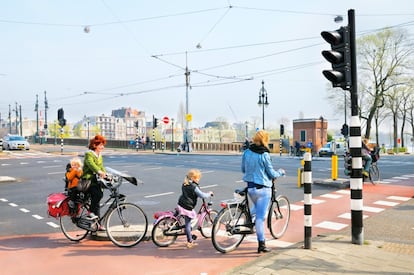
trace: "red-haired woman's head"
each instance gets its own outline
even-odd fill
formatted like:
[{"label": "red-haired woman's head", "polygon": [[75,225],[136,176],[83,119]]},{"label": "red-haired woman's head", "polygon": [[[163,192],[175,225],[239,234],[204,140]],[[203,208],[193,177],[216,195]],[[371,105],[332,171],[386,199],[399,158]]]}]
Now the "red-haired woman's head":
[{"label": "red-haired woman's head", "polygon": [[97,146],[101,144],[105,145],[106,143],[106,139],[101,135],[96,135],[95,137],[90,140],[88,148],[91,150],[95,150]]}]

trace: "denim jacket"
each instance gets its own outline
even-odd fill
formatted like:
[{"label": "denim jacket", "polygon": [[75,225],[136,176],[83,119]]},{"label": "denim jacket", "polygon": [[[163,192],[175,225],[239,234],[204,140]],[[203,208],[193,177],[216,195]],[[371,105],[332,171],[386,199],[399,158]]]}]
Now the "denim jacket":
[{"label": "denim jacket", "polygon": [[253,151],[249,149],[243,152],[242,160],[241,169],[244,174],[243,179],[246,182],[252,182],[259,185],[263,185],[266,187],[272,187],[272,179],[277,178],[283,175],[278,171],[274,170],[273,166],[271,162],[270,155],[267,151],[261,154],[253,152]]}]

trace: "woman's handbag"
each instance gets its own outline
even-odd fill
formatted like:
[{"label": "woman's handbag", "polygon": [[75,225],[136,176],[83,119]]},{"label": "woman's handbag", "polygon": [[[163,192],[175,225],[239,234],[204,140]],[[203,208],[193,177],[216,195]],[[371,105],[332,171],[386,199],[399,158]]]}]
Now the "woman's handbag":
[{"label": "woman's handbag", "polygon": [[91,180],[90,179],[86,179],[80,178],[77,187],[78,191],[82,192],[86,192],[89,188],[91,184]]}]

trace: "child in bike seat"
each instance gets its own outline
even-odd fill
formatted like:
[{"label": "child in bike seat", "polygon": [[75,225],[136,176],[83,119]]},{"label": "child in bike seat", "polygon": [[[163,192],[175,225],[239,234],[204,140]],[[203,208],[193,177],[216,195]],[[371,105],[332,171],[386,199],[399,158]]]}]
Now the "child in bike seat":
[{"label": "child in bike seat", "polygon": [[68,172],[66,172],[66,177],[68,181],[68,195],[70,198],[69,205],[71,213],[74,213],[76,208],[76,204],[75,204],[77,193],[78,195],[77,187],[79,180],[82,175],[82,161],[77,157],[76,157],[70,160],[70,166],[71,166]]},{"label": "child in bike seat", "polygon": [[179,197],[177,209],[179,214],[183,215],[185,219],[185,229],[187,240],[187,248],[193,248],[196,244],[193,240],[191,232],[191,220],[196,218],[197,214],[194,209],[197,203],[198,197],[203,198],[207,198],[213,196],[213,192],[204,193],[200,190],[199,186],[199,181],[201,177],[201,172],[197,169],[190,169],[184,179],[182,187],[182,193],[180,197]]}]

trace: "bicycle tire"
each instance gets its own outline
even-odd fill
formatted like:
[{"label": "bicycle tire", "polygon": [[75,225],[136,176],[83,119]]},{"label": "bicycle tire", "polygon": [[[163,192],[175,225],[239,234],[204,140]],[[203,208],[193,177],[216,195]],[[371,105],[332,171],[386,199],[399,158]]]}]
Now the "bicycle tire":
[{"label": "bicycle tire", "polygon": [[77,220],[79,219],[87,213],[87,209],[83,206],[82,205],[80,210],[79,208],[79,217],[74,217],[70,215],[61,216],[59,220],[60,227],[62,232],[65,236],[67,238],[72,241],[76,241],[77,242],[82,240],[88,235],[89,231],[85,229],[83,229],[77,226]]},{"label": "bicycle tire", "polygon": [[201,226],[200,226],[199,230],[204,238],[211,238],[212,232],[211,234],[214,221],[218,214],[218,211],[214,210],[210,210],[208,214],[206,211],[203,215],[201,222]]},{"label": "bicycle tire", "polygon": [[268,218],[268,227],[271,234],[275,239],[281,238],[286,231],[289,223],[290,217],[290,204],[288,198],[285,196],[281,195],[276,198],[276,201],[273,201],[269,209]]},{"label": "bicycle tire", "polygon": [[155,223],[153,227],[151,235],[153,243],[158,246],[161,247],[167,247],[175,242],[177,238],[177,235],[165,235],[164,232],[169,230],[173,227],[181,228],[182,225],[180,224],[178,220],[168,216],[163,218],[162,218]]},{"label": "bicycle tire", "polygon": [[240,225],[245,223],[248,219],[248,215],[245,210],[240,207],[234,206],[229,208],[223,208],[218,214],[213,224],[212,233],[212,243],[216,250],[222,253],[227,253],[232,251],[236,249],[244,239],[245,235],[240,233],[236,234],[232,233],[236,225]]},{"label": "bicycle tire", "polygon": [[369,171],[369,178],[372,184],[374,185],[380,181],[380,172],[378,167],[375,163],[374,165],[371,165]]},{"label": "bicycle tire", "polygon": [[117,207],[113,208],[108,215],[106,221],[106,228],[107,234],[110,240],[116,245],[120,247],[130,247],[134,246],[140,242],[146,235],[148,228],[148,222],[147,217],[143,210],[138,206],[132,203],[120,203]]}]

